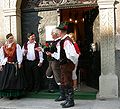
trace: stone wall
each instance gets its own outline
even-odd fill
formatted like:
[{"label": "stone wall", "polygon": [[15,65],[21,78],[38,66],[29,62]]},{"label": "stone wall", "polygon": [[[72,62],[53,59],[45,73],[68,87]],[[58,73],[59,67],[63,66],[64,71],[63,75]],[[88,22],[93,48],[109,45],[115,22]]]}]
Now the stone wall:
[{"label": "stone wall", "polygon": [[4,34],[3,36],[4,32],[4,22],[2,21],[4,21],[3,17],[4,19],[3,14],[3,0],[0,0],[0,41],[4,41]]},{"label": "stone wall", "polygon": [[53,25],[57,25],[57,11],[56,10],[52,11],[48,11],[34,12],[32,12],[29,13],[29,12],[22,13],[22,38],[24,43],[27,39],[26,36],[28,32],[33,32],[35,33],[37,37],[37,41],[45,41],[45,27],[48,26]]}]

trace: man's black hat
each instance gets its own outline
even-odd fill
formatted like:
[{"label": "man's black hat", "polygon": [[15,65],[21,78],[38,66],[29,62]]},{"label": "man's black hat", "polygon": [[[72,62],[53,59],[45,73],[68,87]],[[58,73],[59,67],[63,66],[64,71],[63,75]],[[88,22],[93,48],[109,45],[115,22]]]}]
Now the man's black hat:
[{"label": "man's black hat", "polygon": [[70,22],[61,22],[58,27],[55,27],[58,29],[67,31],[69,23]]}]

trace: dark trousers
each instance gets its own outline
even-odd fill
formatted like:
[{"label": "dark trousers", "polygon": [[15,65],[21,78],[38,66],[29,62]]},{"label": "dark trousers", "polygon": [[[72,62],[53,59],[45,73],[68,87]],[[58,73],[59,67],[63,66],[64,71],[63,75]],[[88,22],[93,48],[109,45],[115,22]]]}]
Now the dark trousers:
[{"label": "dark trousers", "polygon": [[33,61],[25,60],[24,63],[24,69],[25,73],[24,71],[27,83],[27,90],[30,91],[34,90],[35,91],[39,91],[40,87],[40,68],[37,66],[39,61]]},{"label": "dark trousers", "polygon": [[72,71],[74,70],[75,66],[70,60],[68,63],[61,65],[60,64],[61,72],[61,85],[64,86],[71,86],[72,88],[73,84],[72,75]]}]

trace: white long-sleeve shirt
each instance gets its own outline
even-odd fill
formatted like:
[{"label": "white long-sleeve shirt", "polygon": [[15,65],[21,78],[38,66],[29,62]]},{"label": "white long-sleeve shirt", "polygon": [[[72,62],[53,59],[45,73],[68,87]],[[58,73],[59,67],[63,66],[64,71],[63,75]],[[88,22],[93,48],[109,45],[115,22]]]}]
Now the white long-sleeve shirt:
[{"label": "white long-sleeve shirt", "polygon": [[[57,51],[58,52],[54,52],[51,56],[58,60],[59,60],[60,56],[60,41],[58,41],[56,45]],[[57,38],[56,40],[55,38],[55,41],[60,39],[61,38]]]},{"label": "white long-sleeve shirt", "polygon": [[[34,49],[35,45],[36,42],[30,43],[28,40],[27,45],[27,51],[28,49],[26,56],[27,61],[28,60],[32,60],[31,61],[35,60],[36,56],[35,58],[35,49],[34,51],[35,47]],[[39,55],[40,63],[42,63],[44,59],[43,58],[43,52],[41,51],[39,51]],[[22,54],[25,55],[24,52],[25,50],[23,45],[22,50]]]},{"label": "white long-sleeve shirt", "polygon": [[[74,45],[72,44],[73,43],[68,40],[65,40],[63,47],[64,51],[65,49],[66,57],[69,59],[75,64],[78,62],[78,58],[79,56],[76,52]],[[68,35],[65,35],[61,40],[65,39]]]},{"label": "white long-sleeve shirt", "polygon": [[[21,64],[23,59],[21,46],[18,44],[16,44],[16,50],[17,60],[18,64]],[[0,52],[0,61],[1,65],[5,65],[8,60],[6,56],[5,58],[3,47],[2,45]]]}]

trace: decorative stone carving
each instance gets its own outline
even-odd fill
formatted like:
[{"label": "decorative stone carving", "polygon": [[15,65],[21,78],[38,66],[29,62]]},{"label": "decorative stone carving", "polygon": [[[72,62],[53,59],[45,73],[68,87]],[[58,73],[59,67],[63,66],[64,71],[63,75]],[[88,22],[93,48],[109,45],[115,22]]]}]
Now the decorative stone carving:
[{"label": "decorative stone carving", "polygon": [[97,2],[97,0],[27,0],[27,1],[26,5],[27,4],[24,8],[23,6],[24,9],[29,9],[39,7],[40,8],[44,8],[44,11],[46,7],[46,9],[50,8],[54,8],[57,9],[55,8],[66,7],[75,6],[76,8],[77,4],[79,7],[79,4],[96,4]]},{"label": "decorative stone carving", "polygon": [[60,3],[61,3],[65,0],[53,0],[53,1],[55,4]]},{"label": "decorative stone carving", "polygon": [[53,0],[42,0],[37,2],[37,6],[35,7],[37,7],[40,6],[38,7],[49,6],[54,5]]}]

